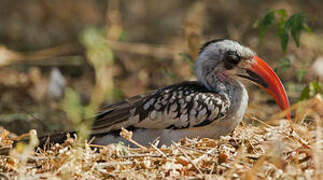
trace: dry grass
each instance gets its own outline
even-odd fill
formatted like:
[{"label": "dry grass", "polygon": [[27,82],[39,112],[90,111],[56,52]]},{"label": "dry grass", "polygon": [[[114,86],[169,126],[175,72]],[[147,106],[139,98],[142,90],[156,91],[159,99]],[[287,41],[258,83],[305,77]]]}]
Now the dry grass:
[{"label": "dry grass", "polygon": [[[263,3],[259,1],[216,1],[195,1],[187,2],[184,7],[180,1],[150,2],[109,0],[111,1],[81,1],[76,3],[72,1],[14,3],[14,1],[0,1],[7,14],[2,20],[3,27],[1,32],[0,59],[1,121],[8,119],[9,125],[2,124],[10,130],[11,123],[15,132],[25,132],[24,129],[36,128],[46,132],[53,123],[67,125],[67,118],[56,101],[46,98],[50,81],[48,67],[59,66],[70,87],[85,94],[91,101],[87,115],[93,113],[104,97],[111,98],[111,89],[121,89],[126,97],[139,94],[155,87],[160,87],[192,76],[189,65],[177,54],[185,52],[195,59],[201,43],[207,40],[226,37],[240,41],[256,50],[259,55],[275,60],[269,63],[276,68],[283,58],[288,58],[293,62],[288,71],[279,73],[288,84],[293,85],[288,94],[291,99],[298,99],[300,92],[304,85],[316,78],[310,71],[310,64],[323,54],[321,21],[310,21],[314,34],[303,34],[301,48],[297,48],[291,43],[287,54],[282,54],[276,34],[269,31],[263,44],[259,41],[258,32],[250,28],[255,20],[265,14],[267,10],[287,9],[289,15],[303,12],[310,18],[322,16],[321,3],[313,1],[296,1],[292,3],[277,1]],[[156,143],[147,147],[129,148],[122,144],[113,144],[106,146],[96,146],[70,138],[63,144],[57,144],[46,150],[34,149],[37,145],[36,131],[29,131],[31,142],[26,145],[20,143],[13,147],[13,141],[23,137],[17,137],[0,127],[0,179],[177,179],[323,179],[323,140],[322,136],[323,102],[319,96],[313,99],[293,106],[292,110],[298,112],[292,121],[283,120],[283,114],[268,118],[257,119],[251,115],[245,116],[254,123],[240,125],[231,135],[217,139],[185,139],[168,147],[159,147]],[[102,48],[99,43],[79,43],[88,25],[98,26],[97,30],[106,29]],[[265,117],[274,110],[263,103],[263,92],[258,96],[252,92],[253,105],[248,109],[259,117]],[[296,81],[295,76],[302,68],[308,69],[308,73],[303,81]],[[84,58],[84,54],[98,50],[98,55],[106,55],[109,57]],[[70,118],[79,129],[89,125],[78,121],[82,117]],[[132,142],[131,132],[123,131],[123,137]],[[90,65],[96,71],[92,73],[86,66]],[[72,108],[71,104],[66,103],[67,109]],[[81,75],[74,75],[75,68]],[[80,102],[75,109],[82,108]],[[27,118],[38,120],[30,122]],[[177,77],[171,77],[168,71]],[[98,32],[92,35],[103,35]],[[56,46],[63,43],[68,44]],[[36,124],[40,126],[30,126]]]},{"label": "dry grass", "polygon": [[[159,147],[154,143],[150,147],[132,148],[127,147],[122,144],[113,144],[106,146],[96,146],[86,143],[78,144],[75,139],[70,138],[63,144],[53,145],[50,149],[33,151],[36,142],[35,131],[31,137],[32,141],[29,145],[18,144],[15,148],[11,148],[12,141],[7,139],[11,136],[7,131],[3,130],[1,136],[1,149],[10,148],[9,155],[1,155],[0,162],[0,177],[6,179],[20,178],[29,179],[95,179],[99,178],[116,179],[172,179],[176,178],[191,179],[280,179],[322,179],[322,163],[323,159],[322,148],[322,111],[323,100],[319,96],[308,102],[302,117],[308,116],[305,120],[295,123],[284,119],[274,121],[274,125],[270,125],[263,122],[259,125],[244,124],[239,126],[232,135],[223,137],[219,139],[185,139],[168,147]],[[125,130],[122,135],[127,139],[131,140],[131,134]]]}]

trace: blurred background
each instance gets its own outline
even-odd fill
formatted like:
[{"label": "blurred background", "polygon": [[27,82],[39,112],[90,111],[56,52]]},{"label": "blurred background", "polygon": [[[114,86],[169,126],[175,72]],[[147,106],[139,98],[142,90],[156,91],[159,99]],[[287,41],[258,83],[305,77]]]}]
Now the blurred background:
[{"label": "blurred background", "polygon": [[[176,0],[151,1],[141,0],[132,1],[122,0],[95,0],[91,1],[69,0],[44,0],[22,1],[0,0],[0,126],[18,134],[27,132],[32,128],[37,129],[39,134],[64,130],[74,129],[73,125],[80,123],[99,109],[101,105],[112,103],[124,98],[136,95],[180,81],[194,79],[193,65],[201,44],[212,39],[225,38],[237,40],[253,49],[273,67],[285,84],[292,104],[310,97],[322,90],[320,82],[323,70],[323,19],[323,3],[319,0],[288,0],[284,1],[228,0]],[[251,115],[265,120],[278,111],[278,107],[271,98],[250,83],[246,83],[249,90],[250,100],[246,120]],[[296,14],[301,14],[304,19],[300,23],[300,33],[291,30],[286,50],[280,45],[287,41],[280,28],[288,18]],[[300,35],[299,48],[293,39],[293,35]],[[275,21],[271,19],[270,12],[274,12]]]}]

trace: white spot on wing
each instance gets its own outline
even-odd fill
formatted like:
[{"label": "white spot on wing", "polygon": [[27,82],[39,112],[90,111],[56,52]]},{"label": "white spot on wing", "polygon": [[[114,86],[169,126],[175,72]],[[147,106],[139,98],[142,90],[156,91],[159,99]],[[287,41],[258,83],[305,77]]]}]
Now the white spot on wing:
[{"label": "white spot on wing", "polygon": [[149,116],[151,120],[155,120],[157,117],[157,112],[155,110],[151,112]]},{"label": "white spot on wing", "polygon": [[178,94],[178,98],[182,98],[183,94],[183,91],[179,91]]},{"label": "white spot on wing", "polygon": [[198,119],[199,119],[206,115],[207,111],[206,108],[204,108],[200,111],[199,111],[198,115]]},{"label": "white spot on wing", "polygon": [[143,108],[144,110],[148,110],[150,106],[150,103],[148,102],[146,103],[145,103]]},{"label": "white spot on wing", "polygon": [[208,110],[213,111],[214,107],[213,103],[209,103],[208,106]]},{"label": "white spot on wing", "polygon": [[218,116],[219,110],[219,109],[220,108],[216,107],[212,110],[211,111],[211,116],[210,114],[209,118],[212,122],[213,119],[214,121],[217,116]]},{"label": "white spot on wing", "polygon": [[170,111],[169,113],[169,117],[171,117],[171,119],[175,119],[177,117],[178,113],[177,111]]},{"label": "white spot on wing", "polygon": [[191,109],[190,114],[190,115],[195,116],[197,112],[196,111],[195,109]]},{"label": "white spot on wing", "polygon": [[176,111],[177,109],[177,103],[173,103],[170,108],[171,111]]},{"label": "white spot on wing", "polygon": [[170,103],[174,103],[176,98],[177,97],[172,96],[169,101]]},{"label": "white spot on wing", "polygon": [[181,114],[186,114],[187,112],[187,108],[181,110]]},{"label": "white spot on wing", "polygon": [[192,109],[196,109],[198,106],[199,105],[197,101],[194,101]]},{"label": "white spot on wing", "polygon": [[154,106],[155,109],[158,110],[161,108],[161,104],[158,102],[156,102]]},{"label": "white spot on wing", "polygon": [[155,98],[151,98],[149,101],[150,104],[153,104],[155,102]]},{"label": "white spot on wing", "polygon": [[182,114],[180,117],[179,121],[175,122],[175,126],[178,127],[184,127],[188,125],[188,118],[187,114]]},{"label": "white spot on wing", "polygon": [[168,103],[167,99],[163,98],[165,99],[162,99],[161,103],[163,104],[161,105],[166,105]]},{"label": "white spot on wing", "polygon": [[182,109],[186,108],[187,104],[188,103],[184,103],[182,104],[181,105],[181,109]]},{"label": "white spot on wing", "polygon": [[179,99],[178,103],[179,101],[179,104],[184,104],[185,100],[184,102],[184,99]]}]

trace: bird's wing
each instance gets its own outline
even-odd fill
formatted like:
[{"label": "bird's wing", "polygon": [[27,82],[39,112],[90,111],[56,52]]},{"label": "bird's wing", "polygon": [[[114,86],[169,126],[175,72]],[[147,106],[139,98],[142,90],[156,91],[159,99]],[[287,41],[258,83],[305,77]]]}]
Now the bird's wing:
[{"label": "bird's wing", "polygon": [[230,104],[227,98],[210,91],[205,88],[197,82],[185,82],[173,85],[157,90],[145,95],[141,95],[133,97],[112,105],[106,106],[98,115],[93,125],[92,134],[104,134],[114,130],[118,130],[122,127],[157,128],[157,129],[168,128],[181,128],[194,127],[206,125],[220,118],[224,117],[229,108]]}]

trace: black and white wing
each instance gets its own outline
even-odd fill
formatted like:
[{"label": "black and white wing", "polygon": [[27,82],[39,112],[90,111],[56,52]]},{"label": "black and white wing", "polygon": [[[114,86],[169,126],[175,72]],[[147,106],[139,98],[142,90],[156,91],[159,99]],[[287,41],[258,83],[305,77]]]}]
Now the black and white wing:
[{"label": "black and white wing", "polygon": [[222,118],[226,115],[230,105],[230,101],[225,97],[217,94],[208,90],[199,83],[194,81],[190,82],[185,82],[173,85],[157,90],[145,95],[141,95],[133,97],[112,105],[106,106],[98,115],[93,125],[92,134],[105,134],[115,130],[121,129],[121,127],[154,128],[158,129],[171,128],[175,129],[201,126],[209,124],[218,119]]}]

